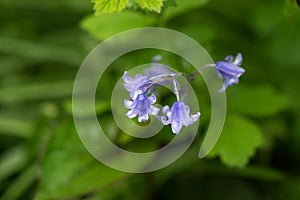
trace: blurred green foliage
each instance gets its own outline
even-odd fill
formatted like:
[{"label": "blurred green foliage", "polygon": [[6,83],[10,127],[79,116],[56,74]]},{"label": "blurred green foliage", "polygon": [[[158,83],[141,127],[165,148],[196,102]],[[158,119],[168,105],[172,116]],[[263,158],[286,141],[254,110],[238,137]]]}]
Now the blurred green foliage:
[{"label": "blurred green foliage", "polygon": [[[300,147],[300,95],[299,91],[300,55],[300,11],[294,0],[239,1],[235,0],[169,0],[109,1],[93,0],[94,4],[85,0],[44,1],[32,0],[0,0],[0,7],[0,160],[0,195],[2,200],[29,199],[51,200],[56,199],[200,199],[300,199]],[[198,159],[197,154],[206,129],[209,123],[210,103],[204,82],[197,80],[192,85],[198,91],[201,113],[199,133],[194,143],[184,155],[170,166],[152,173],[140,174],[129,174],[116,171],[103,165],[90,155],[79,140],[72,120],[71,101],[73,83],[78,69],[85,56],[101,41],[116,33],[132,28],[146,26],[160,26],[177,30],[190,36],[203,45],[215,60],[220,60],[229,54],[243,53],[246,72],[239,84],[227,89],[228,117],[220,139],[208,158]],[[164,58],[162,62],[185,72],[192,72],[189,64],[175,55],[151,49],[129,53],[116,60],[101,79],[96,99],[96,109],[99,121],[113,142],[124,148],[139,151],[158,148],[167,143],[174,137],[167,127],[159,135],[145,141],[134,139],[121,132],[113,121],[110,109],[110,97],[113,86],[120,78],[124,70],[148,62],[157,54],[162,54]],[[98,14],[94,15],[93,5]]]}]

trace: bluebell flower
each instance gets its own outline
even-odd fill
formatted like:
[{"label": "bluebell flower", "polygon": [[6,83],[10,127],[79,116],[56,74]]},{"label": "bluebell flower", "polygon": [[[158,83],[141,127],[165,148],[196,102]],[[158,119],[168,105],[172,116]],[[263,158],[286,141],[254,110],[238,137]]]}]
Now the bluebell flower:
[{"label": "bluebell flower", "polygon": [[197,121],[200,116],[200,112],[198,112],[190,116],[190,110],[189,106],[185,105],[184,102],[180,101],[176,101],[170,110],[169,106],[164,106],[162,113],[165,115],[161,117],[161,120],[164,125],[166,125],[171,124],[172,132],[176,134],[178,134],[183,126],[187,127]]},{"label": "bluebell flower", "polygon": [[131,99],[133,100],[125,100],[124,103],[125,107],[129,109],[131,109],[126,113],[127,117],[132,118],[138,116],[138,121],[140,122],[144,122],[148,120],[149,119],[149,115],[157,115],[160,109],[153,106],[153,105],[156,101],[156,96],[153,94],[150,96],[149,97],[140,90],[137,90],[131,94]]},{"label": "bluebell flower", "polygon": [[[150,68],[145,70],[144,73],[147,76],[151,78],[160,76],[160,77],[164,75],[169,75],[173,73],[172,71],[167,68],[167,66],[158,63],[162,58],[162,56],[160,55],[156,55],[156,56],[152,58],[152,66]],[[163,79],[161,80],[156,80],[156,83],[154,85],[154,89],[158,84],[163,85],[167,84],[169,81],[170,80]]]},{"label": "bluebell flower", "polygon": [[153,77],[161,75],[167,75],[173,73],[166,67],[165,67],[161,64],[152,64],[154,65],[150,68],[145,70],[145,72],[144,72],[146,76]]},{"label": "bluebell flower", "polygon": [[240,66],[242,62],[242,55],[239,53],[238,53],[235,59],[231,56],[227,56],[225,59],[225,61],[220,61],[216,62],[216,68],[220,77],[223,79],[224,83],[222,87],[219,91],[222,92],[224,92],[228,86],[230,86],[239,82],[239,77],[241,76],[245,73],[245,69],[241,68]]},{"label": "bluebell flower", "polygon": [[123,76],[124,86],[127,91],[130,92],[131,96],[135,91],[140,90],[141,90],[150,83],[149,77],[148,76],[144,76],[140,74],[138,74],[133,78],[129,76],[127,71],[125,71]]}]

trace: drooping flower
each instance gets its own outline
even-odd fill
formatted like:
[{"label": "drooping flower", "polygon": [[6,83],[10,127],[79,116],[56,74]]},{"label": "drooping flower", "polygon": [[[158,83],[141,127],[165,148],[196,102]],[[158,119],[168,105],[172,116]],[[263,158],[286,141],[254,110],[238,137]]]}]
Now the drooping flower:
[{"label": "drooping flower", "polygon": [[153,94],[150,96],[149,97],[140,90],[137,90],[131,94],[131,99],[133,100],[125,100],[124,103],[125,107],[129,109],[131,109],[126,113],[127,117],[132,118],[138,116],[138,121],[140,122],[144,122],[148,120],[149,119],[149,115],[157,115],[160,109],[153,106],[153,105],[156,101],[156,96]]},{"label": "drooping flower", "polygon": [[150,68],[145,70],[145,72],[144,72],[146,76],[153,77],[161,75],[167,75],[172,73],[168,68],[161,64],[156,64],[154,65]]},{"label": "drooping flower", "polygon": [[127,71],[125,71],[123,76],[124,86],[127,91],[130,92],[131,96],[135,91],[139,90],[143,90],[141,89],[148,84],[149,84],[150,81],[148,76],[144,76],[140,74],[138,74],[133,78],[129,76]]},{"label": "drooping flower", "polygon": [[162,59],[162,56],[161,55],[157,55],[152,58],[152,66],[148,69],[145,70],[144,73],[146,76],[152,77],[160,75],[164,75],[172,73],[171,72],[165,65],[157,63]]},{"label": "drooping flower", "polygon": [[183,126],[187,127],[188,126],[192,124],[198,120],[200,116],[200,112],[195,113],[190,116],[190,110],[189,106],[185,105],[184,102],[180,101],[176,101],[170,110],[169,106],[164,106],[163,110],[162,111],[164,115],[161,118],[162,123],[165,125],[171,124],[172,132],[176,134],[178,134]]},{"label": "drooping flower", "polygon": [[225,61],[220,61],[216,62],[216,68],[220,77],[223,79],[224,83],[221,89],[218,91],[223,92],[227,89],[227,87],[238,83],[239,81],[239,77],[243,75],[245,73],[245,69],[241,68],[240,66],[242,62],[242,57],[241,53],[238,53],[235,59],[231,56],[227,56],[225,59]]},{"label": "drooping flower", "polygon": [[[164,78],[161,76],[167,76],[171,74],[174,74],[174,72],[169,69],[166,65],[160,64],[157,62],[159,61],[163,58],[162,57],[161,55],[156,55],[156,56],[152,58],[152,66],[144,71],[144,74],[152,79],[152,80],[155,79],[155,84],[153,84],[153,89],[154,89],[159,85],[165,85],[169,83],[169,80],[164,77]],[[162,78],[159,78],[160,77]]]}]

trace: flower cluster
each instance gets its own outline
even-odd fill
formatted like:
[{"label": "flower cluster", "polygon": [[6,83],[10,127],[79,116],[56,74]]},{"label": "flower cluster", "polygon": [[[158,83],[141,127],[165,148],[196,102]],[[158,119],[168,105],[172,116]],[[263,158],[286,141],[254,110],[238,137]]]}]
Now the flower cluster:
[{"label": "flower cluster", "polygon": [[[167,68],[157,64],[162,57],[158,55],[152,59],[152,67],[144,72],[145,75],[139,74],[135,75],[135,77],[130,77],[127,71],[125,71],[123,76],[124,88],[129,92],[130,100],[124,100],[124,105],[129,111],[125,114],[129,118],[138,117],[138,122],[145,122],[149,120],[149,115],[155,116],[165,125],[171,125],[172,133],[178,134],[181,130],[183,126],[187,127],[197,121],[200,116],[200,112],[196,112],[190,115],[190,107],[186,105],[181,97],[179,83],[177,78],[182,74],[171,71]],[[239,77],[245,73],[244,69],[240,67],[242,60],[242,56],[239,52],[235,59],[231,56],[227,56],[224,61],[219,61],[214,64],[207,65],[215,67],[216,70],[219,76],[223,79],[224,83],[219,92],[223,92],[230,86],[239,82]],[[156,102],[156,96],[153,92],[156,86],[165,84],[166,83],[172,83],[173,88],[173,92],[176,96],[176,100],[171,107],[167,105],[162,107],[162,111],[154,105]]]}]

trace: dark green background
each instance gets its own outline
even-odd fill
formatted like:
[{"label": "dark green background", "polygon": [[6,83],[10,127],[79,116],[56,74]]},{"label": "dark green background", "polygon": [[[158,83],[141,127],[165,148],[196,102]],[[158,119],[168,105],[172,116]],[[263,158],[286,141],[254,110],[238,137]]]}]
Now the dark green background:
[{"label": "dark green background", "polygon": [[[105,199],[246,199],[300,199],[300,89],[300,11],[294,0],[248,0],[244,1],[234,0],[187,1],[183,4],[178,0],[178,7],[174,8],[169,0],[169,7],[165,6],[161,15],[133,8],[117,13],[94,17],[92,5],[88,0],[53,0],[49,1],[27,0],[0,0],[0,195],[4,200],[23,199],[84,199],[88,200]],[[190,149],[178,160],[171,165],[159,171],[143,174],[130,174],[118,172],[101,164],[87,152],[78,137],[72,120],[71,105],[72,86],[78,69],[85,56],[102,40],[113,34],[126,29],[145,26],[160,26],[177,30],[188,35],[201,43],[215,60],[221,60],[227,55],[242,52],[244,57],[243,67],[247,70],[239,84],[228,89],[228,116],[224,131],[216,148],[208,158],[198,159],[197,155],[201,140],[209,123],[209,97],[201,80],[194,82],[194,88],[199,91],[201,112],[204,116],[200,120],[199,134]],[[119,79],[125,69],[150,61],[158,52],[164,56],[163,62],[183,70],[188,64],[176,56],[154,50],[129,53],[114,62],[101,81],[105,89],[98,88],[96,108],[100,123],[104,126],[114,142],[120,146],[137,151],[144,151],[155,149],[171,140],[174,136],[167,127],[159,136],[145,141],[135,140],[123,134],[116,126],[111,116],[109,96],[114,83]]]}]

